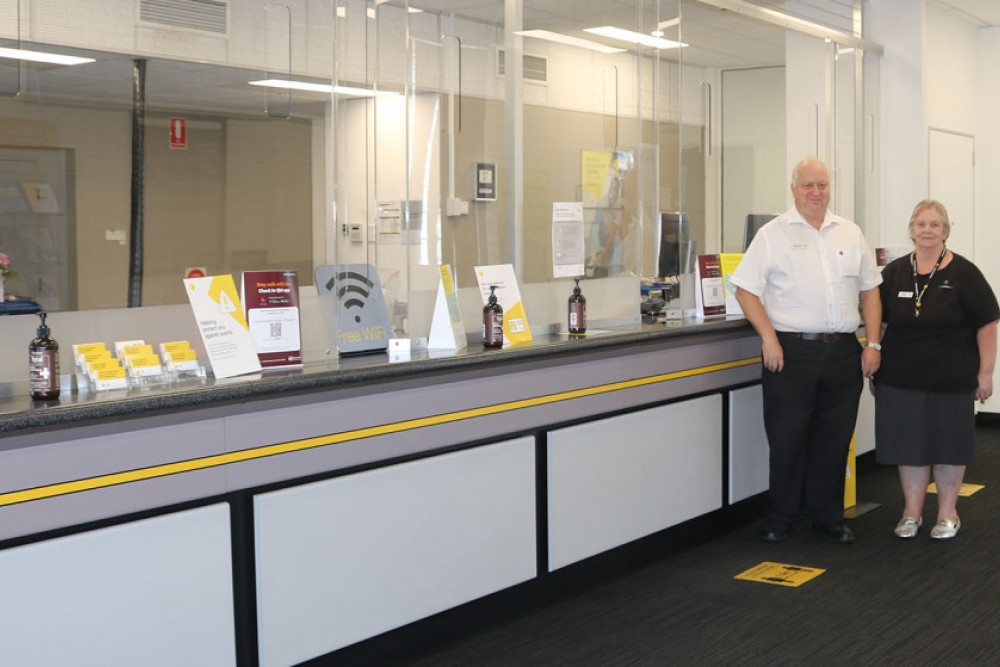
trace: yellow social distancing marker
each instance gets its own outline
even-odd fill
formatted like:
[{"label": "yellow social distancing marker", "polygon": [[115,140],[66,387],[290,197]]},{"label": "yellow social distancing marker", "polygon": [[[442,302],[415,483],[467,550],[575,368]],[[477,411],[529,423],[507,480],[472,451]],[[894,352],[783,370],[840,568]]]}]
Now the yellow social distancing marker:
[{"label": "yellow social distancing marker", "polygon": [[[959,496],[964,497],[968,497],[985,488],[985,485],[962,483],[959,493]],[[928,485],[927,493],[938,494],[936,483],[933,482]]]},{"label": "yellow social distancing marker", "polygon": [[797,587],[806,582],[824,573],[826,569],[813,568],[770,562],[764,562],[734,577],[738,579],[793,587]]}]

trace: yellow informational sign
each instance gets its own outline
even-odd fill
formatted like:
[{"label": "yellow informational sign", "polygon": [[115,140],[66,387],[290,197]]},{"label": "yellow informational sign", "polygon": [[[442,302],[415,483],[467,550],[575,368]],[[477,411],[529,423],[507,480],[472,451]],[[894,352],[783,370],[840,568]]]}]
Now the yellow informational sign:
[{"label": "yellow informational sign", "polygon": [[748,570],[735,576],[736,579],[746,580],[792,587],[797,587],[823,573],[827,570],[772,562],[764,562]]},{"label": "yellow informational sign", "polygon": [[743,253],[720,253],[719,257],[720,269],[724,282],[726,306],[726,315],[742,315],[742,310],[735,296],[736,288],[730,281],[731,276],[739,264],[743,257]]},{"label": "yellow informational sign", "polygon": [[591,200],[584,199],[591,205],[603,196],[614,156],[613,151],[599,151],[583,150],[581,157],[581,182],[584,193],[590,193]]},{"label": "yellow informational sign", "polygon": [[[971,496],[986,487],[985,485],[962,483],[958,496],[965,497]],[[938,494],[936,484],[933,482],[928,485],[927,493]]]},{"label": "yellow informational sign", "polygon": [[844,508],[848,509],[856,506],[857,502],[856,485],[856,448],[855,437],[852,436],[847,460],[844,499]]},{"label": "yellow informational sign", "polygon": [[240,298],[231,274],[226,275],[187,279],[183,281],[215,378],[231,377],[261,370],[256,348],[240,303]]},{"label": "yellow informational sign", "polygon": [[513,266],[509,264],[503,265],[475,266],[475,270],[484,304],[487,303],[493,285],[499,303],[503,309],[503,324],[505,343],[515,344],[531,341],[531,334]]}]

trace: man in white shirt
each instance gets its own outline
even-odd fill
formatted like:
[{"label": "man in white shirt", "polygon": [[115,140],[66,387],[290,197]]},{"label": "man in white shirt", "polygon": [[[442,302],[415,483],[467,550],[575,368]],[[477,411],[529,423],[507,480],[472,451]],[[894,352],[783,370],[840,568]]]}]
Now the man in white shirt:
[{"label": "man in white shirt", "polygon": [[[765,225],[756,235],[731,279],[743,312],[762,340],[762,383],[765,427],[770,447],[770,505],[760,539],[769,542],[783,541],[799,517],[803,500],[814,528],[832,542],[852,544],[855,536],[842,520],[845,468],[864,379],[876,373],[880,363],[881,306],[878,287],[882,279],[862,232],[854,223],[829,212],[830,188],[828,172],[823,163],[809,158],[794,167],[791,188],[795,206]],[[861,320],[858,311],[859,300],[869,342],[863,349],[855,334]]]}]

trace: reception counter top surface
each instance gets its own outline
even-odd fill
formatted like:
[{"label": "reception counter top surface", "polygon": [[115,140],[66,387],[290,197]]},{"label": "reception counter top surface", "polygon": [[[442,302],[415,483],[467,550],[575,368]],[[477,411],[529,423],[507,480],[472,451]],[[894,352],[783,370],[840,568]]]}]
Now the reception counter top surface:
[{"label": "reception counter top surface", "polygon": [[464,350],[439,354],[423,350],[415,352],[407,360],[391,361],[385,352],[313,362],[298,370],[276,371],[225,379],[185,380],[179,382],[103,392],[74,393],[49,403],[34,402],[27,396],[16,396],[0,399],[0,433],[14,434],[80,425],[111,419],[122,419],[235,404],[299,394],[304,394],[405,379],[443,372],[475,371],[492,364],[506,365],[657,343],[670,339],[711,335],[744,334],[752,331],[744,318],[734,317],[726,319],[642,324],[630,328],[596,329],[580,337],[559,334],[536,336],[531,343],[497,350],[485,350],[477,344],[472,344]]}]

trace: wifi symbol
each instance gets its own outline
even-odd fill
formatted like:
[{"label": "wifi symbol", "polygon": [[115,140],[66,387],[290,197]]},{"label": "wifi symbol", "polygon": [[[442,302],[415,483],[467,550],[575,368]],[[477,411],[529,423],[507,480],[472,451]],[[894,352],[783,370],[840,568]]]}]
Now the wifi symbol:
[{"label": "wifi symbol", "polygon": [[[325,286],[330,293],[334,292],[335,285],[339,284],[336,290],[336,294],[339,301],[346,308],[356,308],[363,309],[371,290],[376,284],[363,274],[351,271],[345,271],[330,277]],[[356,323],[360,323],[362,317],[358,313],[354,317]]]}]

